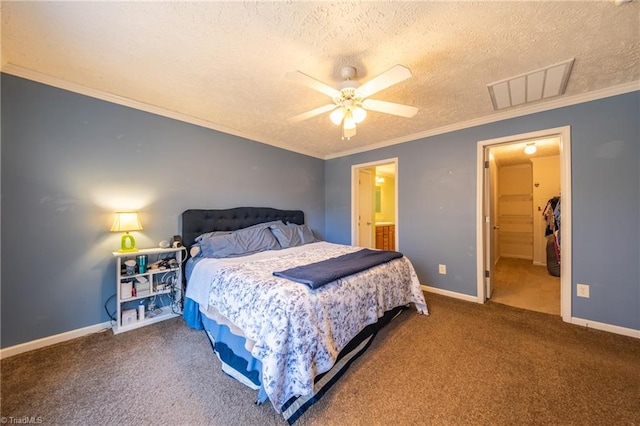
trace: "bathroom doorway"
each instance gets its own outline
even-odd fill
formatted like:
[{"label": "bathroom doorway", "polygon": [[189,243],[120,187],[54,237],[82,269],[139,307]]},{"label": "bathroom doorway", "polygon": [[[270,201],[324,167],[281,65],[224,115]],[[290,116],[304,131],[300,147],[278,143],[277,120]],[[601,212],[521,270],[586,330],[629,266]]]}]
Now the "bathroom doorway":
[{"label": "bathroom doorway", "polygon": [[[390,159],[352,166],[352,245],[389,250],[397,250],[398,244],[397,219],[398,215],[397,184],[398,186],[397,158]],[[371,176],[365,182],[363,182],[363,177]],[[369,200],[368,193],[374,194]]]}]

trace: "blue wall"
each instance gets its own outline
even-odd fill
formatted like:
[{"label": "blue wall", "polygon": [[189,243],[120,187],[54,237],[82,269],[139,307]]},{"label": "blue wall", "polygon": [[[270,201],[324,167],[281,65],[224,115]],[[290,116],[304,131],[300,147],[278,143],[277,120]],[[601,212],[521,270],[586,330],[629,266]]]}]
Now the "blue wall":
[{"label": "blue wall", "polygon": [[[637,92],[427,138],[351,156],[324,161],[2,74],[1,241],[1,348],[108,321],[103,304],[115,291],[115,269],[111,252],[119,247],[119,236],[108,232],[115,210],[134,209],[140,211],[144,230],[134,234],[139,247],[153,246],[179,232],[179,214],[187,208],[223,208],[247,205],[303,209],[313,230],[329,241],[350,243],[351,165],[395,157],[399,157],[399,217],[400,249],[411,258],[423,284],[469,295],[476,295],[475,199],[476,195],[476,149],[477,141],[570,125],[572,138],[573,220],[573,281],[591,284],[591,299],[572,299],[574,317],[640,330],[640,93]],[[437,275],[437,263],[447,263],[448,275]]]},{"label": "blue wall", "polygon": [[324,228],[324,166],[321,160],[199,127],[2,74],[1,79],[2,156],[1,161],[2,208],[1,251],[2,255],[1,348],[108,321],[104,303],[115,291],[115,261],[110,253],[119,247],[120,235],[109,233],[114,211],[134,209],[139,211],[144,230],[133,234],[139,247],[153,246],[179,232],[179,214],[189,208],[224,208],[250,205],[303,210],[311,227],[322,237]]},{"label": "blue wall", "polygon": [[[472,296],[477,294],[476,271],[476,150],[478,141],[571,125],[573,224],[573,265],[572,316],[633,329],[640,329],[640,106],[640,91],[627,94],[449,133],[331,160],[325,162],[325,205],[326,239],[341,243],[350,243],[350,210],[351,166],[398,156],[399,212],[398,223],[400,250],[411,259],[423,284]],[[575,286],[577,282],[590,284],[590,299],[575,298]],[[437,274],[439,263],[447,264],[448,275]]]}]

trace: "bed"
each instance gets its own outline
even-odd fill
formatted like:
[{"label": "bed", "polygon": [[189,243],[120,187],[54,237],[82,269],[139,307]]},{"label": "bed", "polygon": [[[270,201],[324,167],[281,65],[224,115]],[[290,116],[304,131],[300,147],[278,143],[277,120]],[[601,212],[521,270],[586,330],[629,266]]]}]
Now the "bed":
[{"label": "bed", "polygon": [[[361,248],[319,241],[305,223],[303,211],[252,207],[219,210],[187,210],[182,215],[182,239],[191,256],[185,264],[186,287],[183,316],[189,327],[205,330],[224,372],[257,391],[257,404],[269,400],[276,411],[281,412],[287,423],[292,424],[334,384],[353,361],[369,347],[377,331],[407,308],[413,306],[418,313],[427,315],[428,311],[416,274],[409,260],[399,253],[375,251],[366,252]],[[300,280],[297,274],[315,266],[315,271],[335,272],[355,265],[354,255],[361,258],[363,254],[388,257],[374,266],[360,266],[361,271],[336,279],[332,274],[322,277],[323,282]],[[325,262],[343,262],[339,266]]]}]

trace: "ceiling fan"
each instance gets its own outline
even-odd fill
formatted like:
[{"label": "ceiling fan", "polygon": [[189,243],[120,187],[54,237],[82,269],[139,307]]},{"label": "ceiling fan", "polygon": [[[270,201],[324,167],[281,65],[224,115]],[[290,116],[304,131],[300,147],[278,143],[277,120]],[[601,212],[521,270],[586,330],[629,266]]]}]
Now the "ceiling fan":
[{"label": "ceiling fan", "polygon": [[365,118],[368,110],[410,118],[414,116],[418,111],[416,107],[378,100],[369,99],[369,96],[411,77],[412,75],[409,69],[401,65],[397,65],[361,85],[353,79],[356,75],[356,68],[349,66],[341,68],[341,77],[345,80],[338,84],[338,88],[334,88],[311,77],[299,71],[288,72],[286,77],[329,96],[333,103],[328,104],[295,116],[288,119],[289,122],[299,122],[327,112],[331,111],[330,118],[333,123],[342,126],[342,139],[349,139],[356,134],[356,125],[362,122]]}]

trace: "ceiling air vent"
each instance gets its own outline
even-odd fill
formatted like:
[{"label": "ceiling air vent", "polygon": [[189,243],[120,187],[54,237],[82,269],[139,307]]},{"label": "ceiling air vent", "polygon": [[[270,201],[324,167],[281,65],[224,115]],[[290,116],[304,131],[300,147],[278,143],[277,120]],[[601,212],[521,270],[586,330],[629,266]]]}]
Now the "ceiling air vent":
[{"label": "ceiling air vent", "polygon": [[541,69],[509,78],[487,85],[491,98],[494,109],[497,110],[557,96],[563,94],[565,91],[574,60],[573,58],[563,62]]}]

